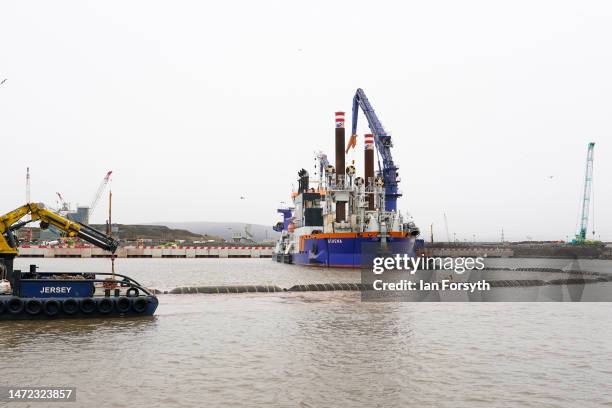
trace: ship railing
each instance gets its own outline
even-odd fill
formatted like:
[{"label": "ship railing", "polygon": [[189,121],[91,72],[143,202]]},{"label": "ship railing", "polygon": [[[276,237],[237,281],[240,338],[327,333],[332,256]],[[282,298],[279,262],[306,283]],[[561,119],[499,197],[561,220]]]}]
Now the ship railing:
[{"label": "ship railing", "polygon": [[348,191],[352,190],[352,187],[350,185],[346,185],[334,183],[335,184],[328,185],[327,191]]},{"label": "ship railing", "polygon": [[[136,289],[141,292],[149,296],[154,296],[151,291],[143,286],[135,280],[125,275],[116,273],[96,272],[36,272],[37,276],[47,275],[50,276],[58,275],[63,276],[69,275],[70,276],[95,276],[99,275],[106,276],[111,276],[111,278],[101,279],[94,278],[72,279],[53,278],[55,279],[41,278],[48,282],[65,282],[69,281],[80,282],[92,282],[94,285],[94,295],[95,293],[95,283],[102,283],[104,289],[111,289],[123,288],[127,291],[132,288]],[[19,281],[33,282],[42,280],[40,279],[25,279],[23,278]]]}]

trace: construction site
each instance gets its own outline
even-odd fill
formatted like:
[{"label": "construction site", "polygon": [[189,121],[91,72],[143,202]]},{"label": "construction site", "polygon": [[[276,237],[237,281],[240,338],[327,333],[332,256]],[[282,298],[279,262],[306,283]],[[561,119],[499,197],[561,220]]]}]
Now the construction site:
[{"label": "construction site", "polygon": [[[56,201],[52,211],[77,223],[89,225],[92,215],[104,198],[108,196],[108,213],[104,224],[91,224],[95,228],[105,231],[120,242],[120,247],[115,256],[125,258],[263,258],[272,256],[275,234],[273,230],[265,231],[265,238],[254,236],[251,224],[228,227],[225,236],[193,232],[186,229],[172,228],[162,225],[140,225],[120,224],[112,222],[112,193],[109,188],[113,171],[107,171],[95,191],[88,205],[71,205],[60,191],[56,193]],[[461,241],[456,239],[457,234],[449,230],[447,217],[444,213],[445,240],[434,240],[433,224],[430,225],[429,237],[425,244],[425,254],[432,256],[484,256],[494,258],[559,258],[612,259],[612,244],[597,240],[594,222],[591,216],[594,207],[592,186],[593,180],[595,143],[590,142],[587,147],[586,161],[577,229],[573,237],[563,240],[510,242],[505,240],[503,228],[498,242]],[[67,237],[60,231],[52,226],[46,229],[36,225],[19,229],[20,257],[71,258],[110,257],[110,253],[90,245],[77,238]],[[26,170],[26,201],[31,202],[31,176],[29,166]]]}]

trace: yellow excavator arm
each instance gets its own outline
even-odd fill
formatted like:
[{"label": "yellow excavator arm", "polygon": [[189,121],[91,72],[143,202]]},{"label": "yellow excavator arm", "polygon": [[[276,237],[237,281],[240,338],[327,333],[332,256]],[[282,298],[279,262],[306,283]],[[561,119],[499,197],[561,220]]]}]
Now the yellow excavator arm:
[{"label": "yellow excavator arm", "polygon": [[[71,221],[55,213],[44,208],[44,204],[28,203],[4,215],[0,216],[0,256],[14,256],[18,253],[16,240],[12,232],[31,222],[36,221],[40,221],[41,229],[45,229],[52,225],[64,232],[70,237],[78,237],[90,243],[113,253],[115,252],[118,246],[118,242],[112,238],[86,225]],[[20,220],[28,214],[32,217],[30,220],[20,222]]]}]

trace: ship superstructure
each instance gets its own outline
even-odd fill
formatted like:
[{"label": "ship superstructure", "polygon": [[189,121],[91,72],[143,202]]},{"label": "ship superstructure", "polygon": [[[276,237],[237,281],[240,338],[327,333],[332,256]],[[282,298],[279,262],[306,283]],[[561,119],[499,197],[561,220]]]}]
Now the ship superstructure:
[{"label": "ship superstructure", "polygon": [[[299,170],[298,189],[292,193],[293,207],[278,209],[284,219],[273,228],[281,233],[272,258],[280,262],[333,267],[360,267],[362,244],[367,243],[392,244],[406,253],[414,253],[416,240],[419,230],[410,217],[404,217],[397,209],[397,200],[401,195],[398,189],[399,176],[391,155],[391,138],[384,130],[363,91],[359,88],[353,102],[353,131],[348,146],[345,151],[345,121],[344,112],[335,112],[335,166],[331,164],[324,153],[317,154],[318,179],[313,180],[305,169]],[[356,147],[357,116],[359,108],[364,112],[372,133],[364,135],[364,171],[360,176],[352,163],[346,166],[345,155],[351,147]],[[379,171],[375,174],[374,160],[378,152]]]}]

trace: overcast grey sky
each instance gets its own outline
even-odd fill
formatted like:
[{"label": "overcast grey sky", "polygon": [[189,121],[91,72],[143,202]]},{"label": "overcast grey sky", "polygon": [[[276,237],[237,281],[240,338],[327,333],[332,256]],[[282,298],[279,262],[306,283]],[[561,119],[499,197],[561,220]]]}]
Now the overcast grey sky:
[{"label": "overcast grey sky", "polygon": [[[433,221],[438,238],[445,239],[443,213],[447,212],[450,230],[461,238],[498,239],[503,226],[507,239],[562,239],[575,233],[588,141],[596,142],[594,179],[596,228],[603,239],[612,240],[611,146],[612,78],[612,3],[605,1],[366,1],[334,2],[242,1],[220,2],[184,1],[3,1],[0,10],[0,79],[9,78],[0,88],[0,132],[2,144],[2,214],[25,201],[25,167],[32,167],[32,200],[53,204],[58,190],[72,203],[88,204],[107,169],[113,170],[114,220],[123,223],[166,221],[241,221],[273,225],[277,220],[275,209],[280,201],[287,201],[298,168],[313,166],[313,152],[322,149],[332,156],[335,110],[350,111],[355,88],[363,87],[395,142],[394,156],[402,176],[400,209],[409,211],[424,231]],[[105,219],[103,203],[93,221]]]}]

